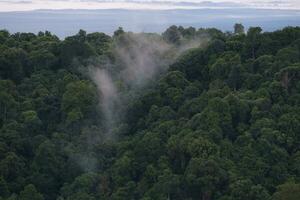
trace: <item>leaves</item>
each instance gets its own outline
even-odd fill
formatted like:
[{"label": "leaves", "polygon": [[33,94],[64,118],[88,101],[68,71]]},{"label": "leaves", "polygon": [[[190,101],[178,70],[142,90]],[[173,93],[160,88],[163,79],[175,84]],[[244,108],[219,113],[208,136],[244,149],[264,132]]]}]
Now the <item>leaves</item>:
[{"label": "leaves", "polygon": [[[162,34],[143,34],[143,37],[165,42],[173,48],[167,56],[172,62],[168,69],[137,89],[131,90],[120,71],[124,67],[115,48],[119,48],[122,42],[125,46],[124,51],[132,64],[145,58],[126,52],[132,45],[143,51],[149,43],[141,41],[140,34],[127,33],[121,28],[111,37],[102,33],[87,33],[82,29],[75,35],[61,40],[49,32],[9,34],[6,30],[0,32],[0,199],[41,200],[79,200],[83,199],[92,200],[100,199],[187,200],[197,199],[210,200],[240,200],[299,199],[300,163],[299,149],[300,143],[300,94],[299,71],[300,27],[289,27],[273,32],[263,32],[260,27],[252,27],[245,33],[243,25],[235,24],[233,33],[224,33],[214,28],[200,29],[171,26]],[[117,101],[123,104],[109,111],[119,118],[115,123],[108,123],[101,109],[101,95],[86,72],[89,64],[105,69],[112,74],[112,80],[117,83],[122,94]],[[157,59],[152,65],[166,65]],[[183,52],[176,60],[174,54]],[[186,50],[189,42],[193,48]],[[154,52],[163,52],[162,48]],[[144,77],[138,77],[140,82]],[[151,61],[151,56],[146,58]]]}]

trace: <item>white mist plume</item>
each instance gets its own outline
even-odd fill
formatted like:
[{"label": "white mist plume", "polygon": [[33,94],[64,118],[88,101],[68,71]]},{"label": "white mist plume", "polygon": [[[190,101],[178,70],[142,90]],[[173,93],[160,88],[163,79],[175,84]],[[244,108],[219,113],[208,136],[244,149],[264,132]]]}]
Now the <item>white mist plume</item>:
[{"label": "white mist plume", "polygon": [[146,84],[148,80],[152,78],[158,73],[165,69],[169,63],[169,61],[166,56],[166,53],[172,48],[170,44],[168,44],[157,35],[136,34],[130,33],[123,36],[123,42],[117,42],[115,52],[122,65],[126,67],[124,69],[121,73],[121,77],[123,81],[131,86],[142,86]]},{"label": "white mist plume", "polygon": [[[181,45],[176,47],[166,42],[158,34],[143,34],[126,33],[116,40],[113,48],[113,52],[116,57],[116,63],[113,65],[120,65],[118,74],[113,76],[110,72],[113,64],[109,63],[103,63],[89,67],[89,74],[96,85],[99,91],[101,111],[103,115],[103,122],[107,133],[110,138],[115,136],[109,135],[114,129],[118,129],[122,121],[122,115],[128,104],[128,101],[133,99],[132,96],[136,95],[136,91],[144,87],[153,79],[165,71],[171,63],[175,61],[178,56],[187,49],[192,48],[200,47],[204,40],[206,43],[207,39],[199,39],[199,38],[183,41]],[[116,85],[116,81],[113,79],[117,79],[120,84]]]},{"label": "white mist plume", "polygon": [[169,65],[187,49],[199,47],[208,41],[207,37],[203,38],[194,38],[182,41],[181,45],[176,47],[164,41],[161,36],[154,34],[141,34],[125,33],[122,37],[114,41],[112,52],[115,57],[115,61],[100,57],[95,59],[90,60],[88,70],[88,75],[97,87],[99,96],[99,105],[102,115],[101,124],[101,128],[93,130],[89,129],[85,130],[85,138],[89,147],[82,151],[71,154],[71,158],[77,161],[81,168],[87,172],[97,170],[98,163],[96,157],[89,149],[99,142],[104,143],[108,140],[116,140],[118,136],[125,129],[126,131],[126,125],[122,124],[125,111],[132,100],[138,97],[138,91],[142,91],[152,80],[157,80],[159,75],[167,70]]},{"label": "white mist plume", "polygon": [[114,114],[115,106],[118,105],[119,95],[114,83],[113,82],[111,77],[107,72],[105,69],[102,69],[94,67],[90,67],[89,69],[89,73],[92,79],[96,85],[99,91],[100,100],[100,104],[101,110],[103,114],[103,121],[105,121],[105,129],[110,131],[110,127],[114,126],[116,124],[114,124],[116,116]]},{"label": "white mist plume", "polygon": [[[102,122],[106,133],[105,138],[110,140],[113,136],[112,132],[118,129],[121,124],[123,111],[126,109],[129,98],[131,101],[133,97],[128,97],[136,92],[134,91],[143,87],[154,77],[161,72],[167,69],[168,64],[170,64],[170,60],[166,55],[172,48],[172,46],[163,41],[159,35],[151,35],[127,33],[115,41],[113,49],[113,53],[116,58],[116,63],[112,65],[109,61],[99,64],[100,62],[91,64],[89,67],[89,75],[97,87],[100,101],[100,107],[103,119]],[[115,67],[117,71],[117,67],[113,65],[119,65],[119,71],[117,75],[113,76],[111,72],[111,68]],[[119,85],[117,86],[115,78],[122,85],[122,89],[126,88],[124,92],[121,90]]]}]

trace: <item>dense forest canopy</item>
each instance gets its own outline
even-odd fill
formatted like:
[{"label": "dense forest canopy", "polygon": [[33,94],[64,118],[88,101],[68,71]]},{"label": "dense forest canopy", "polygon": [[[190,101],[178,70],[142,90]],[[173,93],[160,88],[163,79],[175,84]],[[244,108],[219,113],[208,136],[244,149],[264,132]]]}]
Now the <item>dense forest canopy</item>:
[{"label": "dense forest canopy", "polygon": [[101,33],[87,33],[81,30],[75,35],[62,40],[49,32],[11,34],[5,30],[0,30],[0,200],[127,200],[131,199],[156,200],[293,200],[300,200],[300,27],[289,27],[273,32],[263,32],[260,27],[252,27],[246,32],[242,24],[235,24],[233,32],[224,33],[216,29],[200,29],[171,26],[163,34],[137,33],[125,32],[121,27],[111,36]]}]

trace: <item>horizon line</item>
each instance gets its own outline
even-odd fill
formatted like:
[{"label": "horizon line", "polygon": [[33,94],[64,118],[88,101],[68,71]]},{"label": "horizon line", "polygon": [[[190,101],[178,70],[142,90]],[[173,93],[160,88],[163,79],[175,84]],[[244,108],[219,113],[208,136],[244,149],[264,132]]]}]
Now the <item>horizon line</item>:
[{"label": "horizon line", "polygon": [[29,12],[50,11],[96,11],[113,10],[134,11],[162,11],[183,10],[264,10],[291,11],[300,12],[300,8],[278,8],[272,7],[274,8],[256,7],[183,7],[181,8],[94,8],[96,9],[90,8],[68,8],[48,9],[43,9],[45,8],[37,9],[19,10],[5,11],[1,11],[0,9],[0,13],[10,13],[25,12]]}]

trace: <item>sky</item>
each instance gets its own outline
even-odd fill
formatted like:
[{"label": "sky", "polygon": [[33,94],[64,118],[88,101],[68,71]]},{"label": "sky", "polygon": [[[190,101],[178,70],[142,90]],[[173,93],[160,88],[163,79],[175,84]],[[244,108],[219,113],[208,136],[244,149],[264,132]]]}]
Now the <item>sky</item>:
[{"label": "sky", "polygon": [[300,0],[211,0],[207,1],[199,0],[0,0],[0,12],[19,11],[24,11],[42,9],[116,9],[120,8],[125,9],[162,9],[160,10],[169,9],[185,9],[214,8],[218,9],[235,8],[257,8],[280,9],[300,10]]}]

